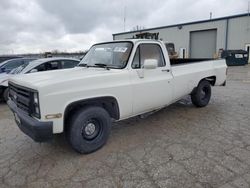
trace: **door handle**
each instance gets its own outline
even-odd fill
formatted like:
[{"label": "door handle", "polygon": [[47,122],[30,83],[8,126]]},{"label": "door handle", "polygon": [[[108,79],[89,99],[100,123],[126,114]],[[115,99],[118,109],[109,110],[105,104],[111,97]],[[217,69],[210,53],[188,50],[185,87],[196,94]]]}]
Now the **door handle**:
[{"label": "door handle", "polygon": [[162,69],[162,72],[170,72],[170,69]]}]

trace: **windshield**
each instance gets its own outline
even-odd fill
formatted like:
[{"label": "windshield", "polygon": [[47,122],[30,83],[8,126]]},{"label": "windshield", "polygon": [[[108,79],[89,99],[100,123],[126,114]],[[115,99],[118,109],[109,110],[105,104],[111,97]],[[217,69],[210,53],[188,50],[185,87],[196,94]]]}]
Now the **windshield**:
[{"label": "windshield", "polygon": [[18,74],[30,63],[27,62],[22,65],[12,70],[9,74]]},{"label": "windshield", "polygon": [[132,47],[132,43],[130,42],[111,42],[113,43],[98,44],[93,46],[82,60],[79,65],[80,66],[84,65],[88,67],[101,67],[114,68],[121,69],[125,67],[126,67]]}]

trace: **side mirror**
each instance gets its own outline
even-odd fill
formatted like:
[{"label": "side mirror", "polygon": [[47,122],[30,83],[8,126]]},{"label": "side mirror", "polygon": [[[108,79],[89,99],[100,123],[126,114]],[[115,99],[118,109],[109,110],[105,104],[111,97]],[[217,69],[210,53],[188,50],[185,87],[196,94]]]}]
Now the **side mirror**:
[{"label": "side mirror", "polygon": [[140,78],[144,78],[144,69],[156,69],[158,66],[158,61],[155,59],[148,59],[144,60],[144,65],[140,68],[142,69],[137,69],[137,73]]},{"label": "side mirror", "polygon": [[156,69],[158,65],[158,61],[155,59],[146,59],[144,62],[144,69]]},{"label": "side mirror", "polygon": [[33,69],[29,72],[32,73],[38,72],[38,70],[37,69]]}]

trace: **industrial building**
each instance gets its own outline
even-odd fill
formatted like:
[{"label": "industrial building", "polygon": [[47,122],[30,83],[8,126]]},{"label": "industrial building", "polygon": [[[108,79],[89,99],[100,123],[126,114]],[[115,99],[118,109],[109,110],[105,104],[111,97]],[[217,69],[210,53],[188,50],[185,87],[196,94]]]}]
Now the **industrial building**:
[{"label": "industrial building", "polygon": [[202,58],[212,58],[218,55],[219,50],[238,50],[240,49],[250,51],[250,14],[240,14],[239,15],[235,15],[224,17],[206,20],[178,24],[146,29],[113,34],[113,39],[116,40],[131,38],[137,38],[143,34],[148,38],[152,37],[175,44],[175,50],[179,53],[179,57]]}]

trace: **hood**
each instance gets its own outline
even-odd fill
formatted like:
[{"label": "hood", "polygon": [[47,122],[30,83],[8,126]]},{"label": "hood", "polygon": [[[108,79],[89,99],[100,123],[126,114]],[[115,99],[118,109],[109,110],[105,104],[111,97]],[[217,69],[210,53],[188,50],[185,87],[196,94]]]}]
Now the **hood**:
[{"label": "hood", "polygon": [[29,88],[38,89],[41,87],[50,86],[55,84],[67,82],[82,79],[86,79],[88,78],[101,76],[109,74],[114,74],[120,72],[120,70],[116,69],[112,69],[108,70],[103,68],[94,68],[88,67],[90,68],[82,67],[75,67],[77,68],[49,71],[41,72],[25,74],[16,75],[15,77],[9,79],[9,81],[13,82],[19,85],[25,86]]}]

